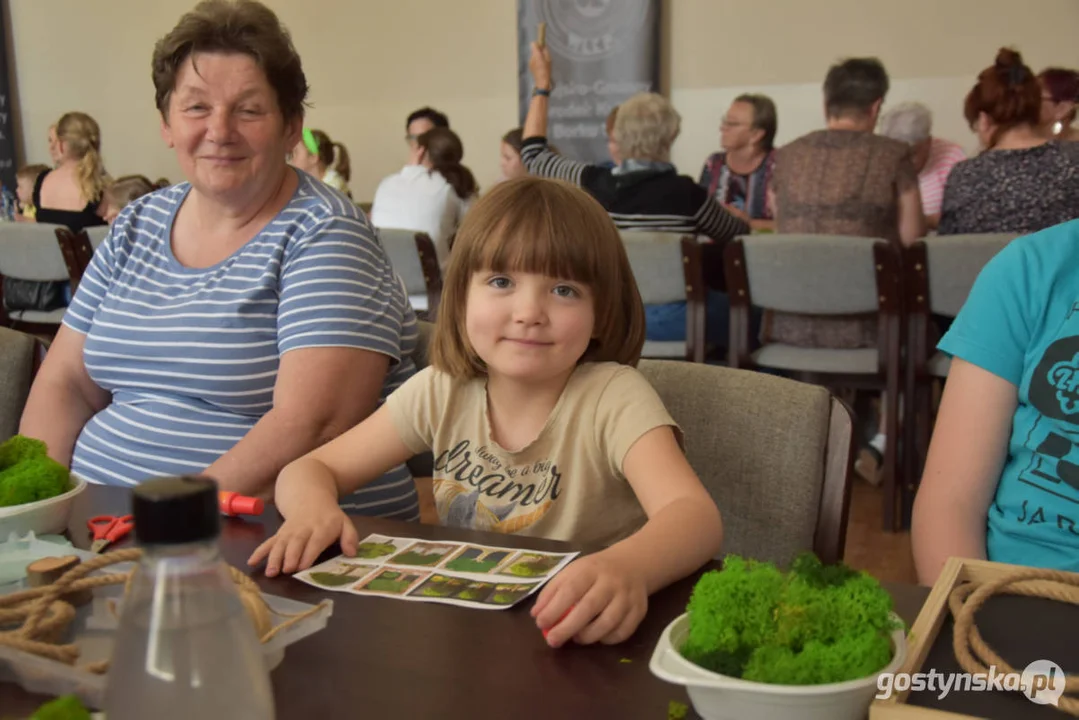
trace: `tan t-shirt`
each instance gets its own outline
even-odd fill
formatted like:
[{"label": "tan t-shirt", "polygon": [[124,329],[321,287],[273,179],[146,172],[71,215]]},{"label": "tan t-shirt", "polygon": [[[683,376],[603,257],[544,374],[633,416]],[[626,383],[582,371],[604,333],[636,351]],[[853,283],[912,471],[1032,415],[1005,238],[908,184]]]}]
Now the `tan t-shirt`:
[{"label": "tan t-shirt", "polygon": [[672,426],[680,433],[655,390],[635,368],[614,363],[584,363],[575,370],[542,431],[532,443],[515,453],[503,449],[490,436],[485,378],[460,382],[430,367],[412,377],[385,401],[403,442],[415,453],[431,450],[434,456],[434,496],[442,525],[549,538],[585,544],[609,544],[630,535],[647,519],[622,471],[623,460],[632,445],[646,432],[658,426]]}]

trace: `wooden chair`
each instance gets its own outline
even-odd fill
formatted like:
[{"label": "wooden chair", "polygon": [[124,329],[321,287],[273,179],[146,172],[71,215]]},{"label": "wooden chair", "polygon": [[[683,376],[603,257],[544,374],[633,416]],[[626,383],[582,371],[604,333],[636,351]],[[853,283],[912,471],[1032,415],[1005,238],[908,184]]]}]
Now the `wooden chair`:
[{"label": "wooden chair", "polygon": [[914,495],[924,464],[935,414],[932,407],[932,384],[947,377],[951,359],[943,353],[935,351],[933,315],[950,318],[956,317],[966,300],[979,273],[993,257],[1017,236],[1013,234],[970,234],[927,238],[907,248],[905,262],[908,305],[908,337],[904,395],[907,399],[905,426],[908,430],[905,457],[907,493]]},{"label": "wooden chair", "polygon": [[[878,390],[884,392],[883,431],[888,438],[883,465],[885,530],[898,530],[905,523],[902,508],[909,507],[912,498],[904,497],[899,448],[901,437],[899,415],[901,376],[900,358],[903,330],[902,268],[900,250],[888,241],[866,238],[818,235],[758,235],[732,241],[725,250],[725,270],[731,305],[730,363],[732,367],[773,369],[805,381],[837,388]],[[802,347],[770,342],[751,352],[750,314],[754,305],[766,310],[817,315],[877,314],[878,347],[855,349],[835,349]]]},{"label": "wooden chair", "polygon": [[686,302],[686,341],[645,341],[641,357],[656,358],[678,358],[696,362],[704,362],[706,345],[705,330],[705,291],[702,273],[700,247],[694,238],[673,233],[626,231],[621,234],[628,258],[644,304],[657,305],[678,302]]},{"label": "wooden chair", "polygon": [[432,321],[436,318],[442,290],[442,276],[436,251],[432,239],[425,233],[408,230],[381,228],[378,232],[380,240],[396,272],[403,282],[413,308],[419,312],[424,312],[424,318]]},{"label": "wooden chair", "polygon": [[854,426],[852,412],[825,388],[770,375],[704,364],[642,359],[638,368],[649,380],[684,433],[687,458],[718,505],[724,518],[724,551],[786,565],[802,551],[812,550],[827,564],[843,558],[849,508]]}]

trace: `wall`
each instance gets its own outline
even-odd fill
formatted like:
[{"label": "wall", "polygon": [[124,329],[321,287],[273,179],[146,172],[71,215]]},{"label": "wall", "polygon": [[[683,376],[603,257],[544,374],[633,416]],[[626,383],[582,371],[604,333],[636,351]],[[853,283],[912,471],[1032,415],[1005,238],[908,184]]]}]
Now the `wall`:
[{"label": "wall", "polygon": [[[695,176],[704,157],[716,147],[718,122],[731,98],[743,91],[764,92],[778,102],[781,142],[821,126],[820,84],[829,64],[843,56],[875,54],[882,58],[894,79],[888,102],[919,98],[935,109],[937,133],[972,145],[961,114],[962,98],[978,72],[1004,43],[1017,46],[1036,70],[1051,63],[1079,67],[1079,45],[1073,39],[1079,23],[1079,0],[1039,0],[1024,4],[1003,0],[759,0],[755,4],[710,0],[667,0],[664,21],[664,85],[683,117],[683,132],[674,150],[675,163]],[[347,145],[353,157],[353,191],[358,200],[370,199],[380,177],[398,169],[405,159],[404,119],[411,110],[428,103],[446,112],[465,145],[467,161],[485,188],[498,176],[498,137],[516,124],[516,4],[510,0],[469,0],[455,4],[433,0],[267,0],[292,32],[312,88],[309,123]],[[181,180],[176,162],[160,140],[149,67],[153,45],[193,3],[188,0],[101,0],[8,0],[24,161],[46,162],[46,128],[68,109],[87,111],[101,123],[106,167],[115,175],[135,172]]]}]

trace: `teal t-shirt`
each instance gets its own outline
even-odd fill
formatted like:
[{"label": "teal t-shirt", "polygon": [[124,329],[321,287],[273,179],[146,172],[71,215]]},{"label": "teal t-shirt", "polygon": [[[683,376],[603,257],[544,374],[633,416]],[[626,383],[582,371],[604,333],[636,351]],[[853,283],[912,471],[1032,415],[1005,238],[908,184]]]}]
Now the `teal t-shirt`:
[{"label": "teal t-shirt", "polygon": [[1018,390],[1018,405],[1013,420],[1006,462],[987,519],[987,551],[989,560],[1079,572],[1079,219],[1013,241],[988,263],[979,276],[964,307],[939,345],[941,350],[980,367],[1014,384]]}]

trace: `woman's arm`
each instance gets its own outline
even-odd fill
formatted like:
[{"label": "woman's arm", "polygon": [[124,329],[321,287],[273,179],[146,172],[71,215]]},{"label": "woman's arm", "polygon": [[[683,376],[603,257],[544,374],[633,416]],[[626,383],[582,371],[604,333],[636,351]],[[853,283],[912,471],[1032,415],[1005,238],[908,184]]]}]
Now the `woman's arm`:
[{"label": "woman's arm", "polygon": [[898,198],[898,231],[900,240],[903,246],[910,246],[920,239],[924,238],[926,233],[926,220],[923,213],[919,186],[915,185],[902,191]]},{"label": "woman's arm", "polygon": [[630,447],[623,464],[624,473],[649,519],[635,534],[607,549],[571,564],[544,588],[532,612],[540,628],[552,628],[546,639],[554,648],[572,639],[584,644],[595,642],[618,643],[629,637],[642,619],[647,607],[647,596],[698,569],[718,553],[722,542],[722,523],[718,508],[686,460],[670,426],[659,426],[645,433]]},{"label": "woman's arm", "polygon": [[[528,172],[533,175],[563,180],[581,186],[585,171],[596,166],[571,160],[549,150],[546,140],[548,120],[548,97],[541,95],[532,95],[523,130],[523,145],[521,151],[521,160]],[[548,90],[552,89],[550,54],[546,48],[541,49],[532,42],[529,65],[533,80],[534,87]]]},{"label": "woman's arm", "polygon": [[274,480],[287,464],[336,437],[369,416],[377,406],[391,358],[378,352],[351,348],[303,348],[287,352],[282,356],[274,393],[273,406],[237,444],[206,469],[205,473],[219,481],[223,488],[250,495],[271,495]]},{"label": "woman's arm", "polygon": [[1013,418],[1018,402],[1016,385],[957,357],[951,363],[922,480],[914,503],[912,523],[912,547],[919,583],[932,586],[949,556],[985,559],[987,516],[1007,455]]},{"label": "woman's arm", "polygon": [[716,242],[726,242],[740,235],[747,235],[752,231],[749,222],[737,217],[704,192],[704,200],[693,219],[697,234],[705,235]]},{"label": "woman's arm", "polygon": [[62,324],[33,383],[18,429],[21,434],[44,441],[50,457],[66,466],[70,466],[73,450],[78,437],[86,423],[110,403],[111,394],[97,385],[88,375],[83,359],[85,336]]}]

